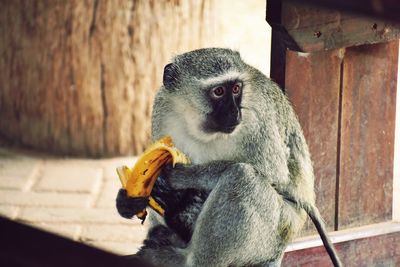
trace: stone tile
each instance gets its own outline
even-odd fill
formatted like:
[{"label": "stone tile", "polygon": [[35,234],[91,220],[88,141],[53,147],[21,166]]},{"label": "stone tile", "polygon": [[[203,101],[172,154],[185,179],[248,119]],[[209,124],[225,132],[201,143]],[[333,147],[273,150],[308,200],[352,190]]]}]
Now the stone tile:
[{"label": "stone tile", "polygon": [[131,255],[136,253],[141,246],[141,244],[139,243],[125,242],[119,242],[99,241],[94,241],[90,242],[82,242],[84,243],[91,246],[110,252],[119,255]]},{"label": "stone tile", "polygon": [[5,189],[16,189],[20,190],[24,189],[27,184],[32,177],[35,173],[40,163],[40,160],[32,158],[9,154],[0,153],[0,188]]},{"label": "stone tile", "polygon": [[0,205],[0,215],[7,218],[11,219],[15,219],[17,215],[19,208],[15,206],[7,205]]},{"label": "stone tile", "polygon": [[84,225],[80,235],[80,239],[84,241],[111,241],[126,242],[131,241],[137,243],[142,243],[146,236],[147,232],[147,227],[140,225]]},{"label": "stone tile", "polygon": [[28,184],[29,182],[30,176],[17,176],[13,177],[7,176],[9,177],[2,176],[4,177],[0,177],[0,188],[3,189],[23,190]]},{"label": "stone tile", "polygon": [[75,240],[77,240],[78,236],[80,232],[80,226],[76,225],[68,224],[58,224],[34,223],[30,223],[28,224],[34,227],[45,231],[51,233],[64,237]]},{"label": "stone tile", "polygon": [[122,224],[134,226],[136,225],[140,225],[140,221],[137,219],[128,220],[121,217],[119,215],[115,209],[101,209],[79,208],[55,208],[33,207],[27,207],[21,209],[16,219],[26,221],[33,222],[37,222],[66,223],[89,224]]},{"label": "stone tile", "polygon": [[5,205],[29,206],[46,207],[85,207],[88,205],[90,198],[89,194],[60,193],[50,192],[25,192],[13,190],[0,190],[0,204]]},{"label": "stone tile", "polygon": [[97,166],[90,161],[82,160],[82,163],[78,160],[51,160],[45,162],[41,176],[37,185],[35,186],[35,190],[40,191],[74,192],[77,193],[93,193],[100,186],[102,174],[102,170],[101,165]]}]

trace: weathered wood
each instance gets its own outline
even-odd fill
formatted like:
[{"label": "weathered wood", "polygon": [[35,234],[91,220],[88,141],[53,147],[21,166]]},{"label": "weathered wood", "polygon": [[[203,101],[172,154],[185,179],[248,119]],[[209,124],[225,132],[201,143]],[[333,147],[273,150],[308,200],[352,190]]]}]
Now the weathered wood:
[{"label": "weathered wood", "polygon": [[286,64],[286,54],[288,50],[287,44],[284,40],[285,37],[288,36],[283,28],[273,27],[271,34],[271,59],[270,78],[280,86],[284,91],[286,86],[285,82]]},{"label": "weathered wood", "polygon": [[267,1],[266,17],[270,25],[274,25],[271,31],[271,52],[270,57],[271,63],[270,74],[270,78],[280,85],[283,89],[285,86],[285,77],[286,52],[287,48],[283,41],[283,37],[281,31],[279,27],[281,23],[281,2],[273,0],[271,1]]},{"label": "weathered wood", "polygon": [[[365,19],[337,11],[329,13],[316,9],[291,9],[293,6],[283,6],[290,2],[283,0],[283,5],[279,7],[280,0],[271,0],[282,12],[277,15],[270,11],[266,18],[274,18],[272,27],[283,33],[281,43],[285,40],[289,40],[292,47],[299,45],[302,49],[313,53],[298,53],[286,51],[284,63],[277,66],[279,70],[284,67],[286,91],[300,119],[314,162],[316,181],[317,204],[322,211],[330,229],[346,229],[356,226],[392,220],[394,126],[395,120],[396,94],[399,44],[398,40],[383,43],[379,42],[399,38],[399,28],[388,24],[381,24],[373,19]],[[397,245],[400,240],[400,235],[398,231],[388,234],[381,234],[368,238],[351,237],[347,241],[338,244],[339,254],[345,266],[400,266],[400,252]],[[282,266],[331,266],[331,262],[324,248],[320,246],[301,250],[290,251],[285,254]],[[336,52],[336,61],[328,57]],[[323,154],[319,159],[314,156],[317,152]],[[326,125],[331,125],[337,127],[333,131]],[[327,183],[322,179],[331,176]],[[307,234],[313,229],[308,225]],[[324,52],[320,50],[339,48]],[[336,107],[328,101],[335,101]]]},{"label": "weathered wood", "polygon": [[[335,247],[344,266],[348,267],[369,266],[367,267],[380,266],[400,266],[400,239],[400,233],[399,231],[391,233],[347,241],[335,244]],[[283,259],[282,266],[306,266],[331,267],[332,264],[328,255],[324,247],[320,246],[286,252]]]},{"label": "weathered wood", "polygon": [[286,53],[289,48],[294,51],[298,51],[300,50],[294,42],[289,34],[282,24],[282,10],[281,12],[282,5],[281,0],[272,0],[268,1],[267,0],[266,18],[268,22],[272,28],[271,35],[271,53],[270,60],[271,58],[270,77],[271,79],[281,86],[282,89],[285,90],[285,83],[286,61]]},{"label": "weathered wood", "polygon": [[35,1],[0,1],[0,8],[0,118],[0,134],[29,146],[58,153],[72,155],[105,156],[140,153],[147,144],[150,132],[151,103],[156,90],[160,86],[163,67],[174,54],[200,47],[211,35],[214,10],[214,0],[188,1],[123,0],[89,1],[59,1],[37,0]]},{"label": "weathered wood", "polygon": [[390,220],[392,211],[394,138],[397,74],[399,42],[394,41],[386,43],[347,48],[343,68],[343,101],[340,158],[339,203],[339,229],[348,228],[348,227]]},{"label": "weathered wood", "polygon": [[353,12],[360,15],[364,15],[393,21],[400,22],[400,3],[396,0],[376,0],[372,1],[358,0],[350,0],[352,1],[344,0],[297,0],[297,2],[302,2],[311,3],[323,7],[333,8],[349,12]]},{"label": "weathered wood", "polygon": [[[400,27],[392,22],[383,21],[382,19],[370,18],[354,15],[348,12],[333,9],[321,8],[321,6],[308,4],[290,0],[281,0],[281,9],[274,12],[280,12],[281,25],[287,32],[290,37],[285,38],[290,39],[296,44],[299,49],[298,51],[308,52],[347,47],[365,44],[370,44],[384,42],[400,38]],[[278,22],[270,25],[275,28]],[[280,0],[274,0],[272,1],[279,2]],[[267,17],[268,23],[271,20]]]},{"label": "weathered wood", "polygon": [[[335,223],[335,211],[337,148],[339,105],[340,71],[341,59],[342,54],[340,50],[333,50],[307,54],[296,52],[288,51],[286,60],[287,64],[286,73],[286,92],[298,116],[309,147],[314,165],[315,181],[315,190],[317,194],[317,205],[321,213],[327,224],[329,229],[333,230]],[[312,225],[307,227],[307,234],[311,230],[315,231],[315,227]]]}]

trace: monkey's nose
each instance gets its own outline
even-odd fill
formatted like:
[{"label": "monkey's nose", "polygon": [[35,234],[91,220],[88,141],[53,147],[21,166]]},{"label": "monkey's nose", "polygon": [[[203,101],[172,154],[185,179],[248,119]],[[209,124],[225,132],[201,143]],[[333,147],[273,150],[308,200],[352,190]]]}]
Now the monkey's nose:
[{"label": "monkey's nose", "polygon": [[233,108],[230,113],[231,117],[238,122],[240,121],[241,117],[241,113],[239,109],[237,108]]}]

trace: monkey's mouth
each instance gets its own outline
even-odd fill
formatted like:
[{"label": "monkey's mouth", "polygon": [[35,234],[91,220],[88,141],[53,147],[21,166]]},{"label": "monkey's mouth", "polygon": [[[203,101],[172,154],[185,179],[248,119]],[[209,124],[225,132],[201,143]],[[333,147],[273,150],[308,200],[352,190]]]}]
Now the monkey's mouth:
[{"label": "monkey's mouth", "polygon": [[233,132],[237,127],[239,124],[239,122],[231,124],[219,124],[212,121],[207,121],[207,122],[203,124],[203,130],[207,133],[224,133],[229,134]]},{"label": "monkey's mouth", "polygon": [[225,114],[218,114],[211,113],[207,115],[207,119],[203,125],[203,130],[207,133],[222,133],[229,134],[233,132],[241,122],[241,112],[239,111],[240,112],[236,112]]},{"label": "monkey's mouth", "polygon": [[227,133],[228,133],[228,134],[233,132],[239,124],[238,122],[238,124],[225,126],[220,128],[220,132]]}]

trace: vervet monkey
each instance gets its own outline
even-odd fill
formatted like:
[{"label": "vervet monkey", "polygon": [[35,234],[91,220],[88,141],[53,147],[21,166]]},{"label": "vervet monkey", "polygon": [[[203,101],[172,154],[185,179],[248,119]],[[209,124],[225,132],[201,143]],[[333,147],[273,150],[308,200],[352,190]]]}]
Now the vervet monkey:
[{"label": "vervet monkey", "polygon": [[[152,226],[142,249],[137,255],[158,266],[196,266],[200,267],[257,266],[280,266],[285,247],[303,227],[308,213],[316,222],[336,266],[341,266],[332,245],[326,237],[322,221],[315,206],[314,177],[309,151],[297,118],[287,98],[279,87],[259,71],[243,62],[238,52],[220,48],[206,48],[176,56],[164,69],[163,83],[154,101],[152,120],[152,136],[154,141],[166,135],[170,135],[175,145],[192,160],[192,164],[166,168],[157,182],[152,195],[167,206],[165,218],[155,215]],[[117,207],[123,217],[130,217],[147,203],[138,205],[127,198],[125,191],[121,190],[117,199]]]}]

